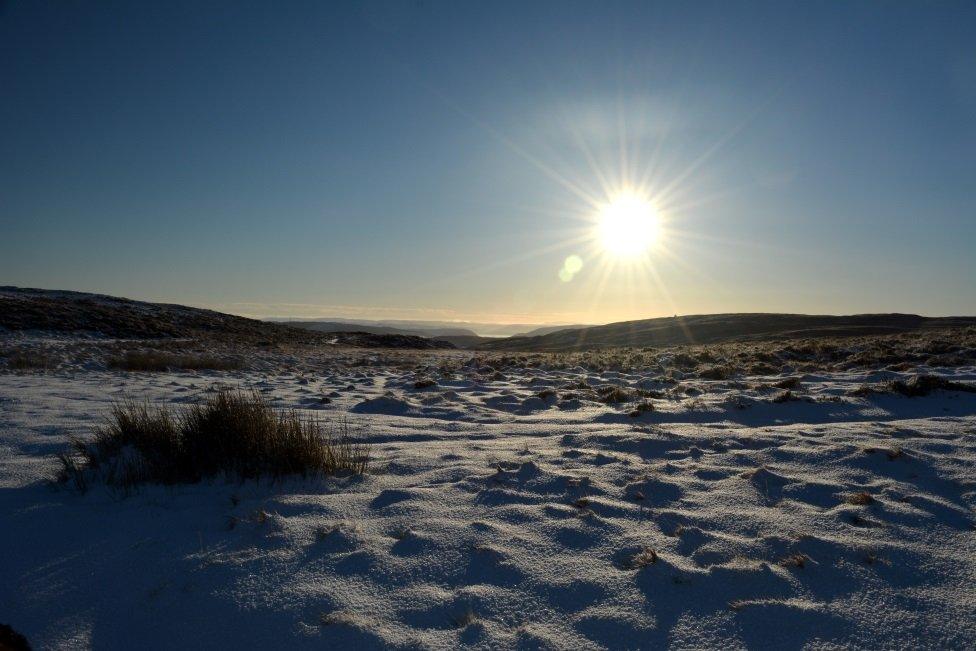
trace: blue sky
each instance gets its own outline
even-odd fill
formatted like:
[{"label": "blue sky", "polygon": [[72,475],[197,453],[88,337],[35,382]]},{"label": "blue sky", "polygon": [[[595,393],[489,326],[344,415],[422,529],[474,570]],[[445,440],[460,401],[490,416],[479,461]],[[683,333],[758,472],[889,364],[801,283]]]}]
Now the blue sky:
[{"label": "blue sky", "polygon": [[[83,290],[211,307],[256,316],[334,316],[528,322],[603,322],[663,315],[736,311],[976,313],[976,4],[951,2],[475,3],[419,1],[398,3],[146,2],[0,2],[0,284]],[[599,205],[639,187],[661,217],[661,238],[641,259],[619,260],[602,248],[593,228]],[[568,282],[559,272],[572,254],[583,264]]]}]

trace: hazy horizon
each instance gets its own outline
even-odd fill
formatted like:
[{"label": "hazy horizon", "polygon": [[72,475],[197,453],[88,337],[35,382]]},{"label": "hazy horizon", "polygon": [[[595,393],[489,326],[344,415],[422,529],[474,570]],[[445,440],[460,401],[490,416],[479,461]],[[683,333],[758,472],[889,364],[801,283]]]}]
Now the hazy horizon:
[{"label": "hazy horizon", "polygon": [[247,316],[427,320],[525,324],[605,323],[662,316],[735,312],[976,314],[976,38],[976,5],[969,3],[490,3],[165,3],[12,3],[0,3],[0,81],[7,101],[0,103],[0,221],[0,284],[84,291],[205,307]]},{"label": "hazy horizon", "polygon": [[[595,326],[612,324],[620,321],[582,322],[557,321],[543,322],[525,320],[524,316],[512,315],[512,320],[504,321],[492,320],[488,314],[482,320],[451,316],[447,310],[414,310],[414,313],[446,314],[443,318],[431,317],[361,316],[365,313],[380,312],[392,313],[390,309],[352,308],[348,306],[311,306],[301,304],[286,306],[297,311],[289,314],[254,312],[254,308],[269,307],[254,304],[218,305],[184,304],[190,307],[215,310],[224,313],[272,322],[316,321],[321,322],[345,322],[406,328],[423,326],[442,327],[454,326],[470,328],[480,335],[489,337],[504,336],[536,328],[560,326]],[[747,311],[733,312],[681,313],[645,316],[621,321],[651,320],[661,318],[743,314],[793,314],[811,316],[853,316],[871,314],[913,314],[927,318],[954,317],[971,317],[976,318],[976,314],[953,313],[941,314],[912,313],[903,311],[885,312],[817,313],[801,312]],[[181,304],[173,301],[154,300],[129,296],[118,296],[117,298],[166,304]],[[44,291],[80,291],[54,287],[44,288],[24,288]],[[341,316],[342,311],[351,312],[352,316]],[[315,307],[319,312],[303,311]],[[105,292],[90,292],[97,295]]]}]

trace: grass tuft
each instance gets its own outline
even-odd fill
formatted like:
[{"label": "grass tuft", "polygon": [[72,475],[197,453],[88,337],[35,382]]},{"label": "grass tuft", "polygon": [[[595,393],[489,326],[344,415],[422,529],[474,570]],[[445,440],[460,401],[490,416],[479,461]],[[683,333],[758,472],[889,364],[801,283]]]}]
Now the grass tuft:
[{"label": "grass tuft", "polygon": [[639,570],[657,562],[659,557],[656,551],[650,548],[645,548],[627,560],[627,569],[635,570]]},{"label": "grass tuft", "polygon": [[346,626],[355,628],[360,625],[359,619],[353,614],[347,611],[335,611],[327,613],[321,613],[319,617],[319,624],[322,626]]},{"label": "grass tuft", "polygon": [[455,626],[460,629],[464,629],[478,621],[477,617],[473,610],[470,607],[459,615],[452,618]]},{"label": "grass tuft", "polygon": [[779,560],[779,565],[786,568],[804,568],[808,560],[810,560],[809,557],[803,554],[798,553],[796,554],[789,555]]},{"label": "grass tuft", "polygon": [[854,493],[847,496],[845,501],[850,504],[862,506],[870,504],[874,502],[874,498],[867,491],[863,491]]},{"label": "grass tuft", "polygon": [[696,369],[696,374],[700,379],[715,380],[727,380],[735,375],[735,370],[729,366],[717,365],[713,365],[711,366],[703,366]]},{"label": "grass tuft", "polygon": [[599,401],[608,404],[613,404],[631,401],[633,397],[629,392],[622,388],[614,386],[604,386],[599,389],[597,393]]},{"label": "grass tuft", "polygon": [[640,416],[644,413],[653,412],[654,410],[654,404],[646,400],[636,404],[633,409],[629,412],[629,416],[635,418]]},{"label": "grass tuft", "polygon": [[365,473],[369,463],[368,447],[350,440],[347,424],[343,423],[339,432],[327,431],[318,420],[304,418],[296,412],[275,409],[260,394],[223,391],[209,396],[204,403],[180,410],[127,401],[115,405],[106,424],[96,429],[92,441],[72,441],[73,452],[59,455],[61,466],[57,480],[84,492],[91,479],[99,479],[111,486],[126,489],[145,483],[175,484],[196,482],[222,474],[243,479],[254,479],[264,476],[278,478],[289,475],[305,476]]},{"label": "grass tuft", "polygon": [[796,377],[787,377],[773,383],[774,387],[782,389],[794,389],[799,388],[800,384],[800,378]]}]

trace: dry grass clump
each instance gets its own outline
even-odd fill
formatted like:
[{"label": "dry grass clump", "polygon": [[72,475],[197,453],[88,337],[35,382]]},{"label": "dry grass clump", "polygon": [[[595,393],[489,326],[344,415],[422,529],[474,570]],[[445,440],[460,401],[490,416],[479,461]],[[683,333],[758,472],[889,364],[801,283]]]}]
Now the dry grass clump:
[{"label": "dry grass clump", "polygon": [[890,462],[898,459],[906,457],[903,447],[897,445],[889,449],[872,447],[868,447],[863,450],[867,454],[873,454],[881,452],[885,453]]},{"label": "dry grass clump", "polygon": [[625,565],[625,569],[635,570],[639,570],[657,562],[660,557],[655,550],[648,547],[641,550],[628,559],[626,559]]},{"label": "dry grass clump", "polygon": [[629,416],[635,418],[640,416],[644,413],[650,412],[654,411],[654,405],[649,401],[645,400],[635,405],[633,409],[629,412]]},{"label": "dry grass clump", "polygon": [[667,397],[667,393],[664,391],[652,389],[637,389],[636,391],[637,395],[645,398],[649,398],[662,399]]},{"label": "dry grass clump", "polygon": [[801,382],[800,378],[796,377],[787,377],[773,383],[773,387],[784,389],[794,389],[799,388]]},{"label": "dry grass clump", "polygon": [[458,629],[463,629],[477,622],[478,617],[470,607],[459,615],[452,618],[453,623]]},{"label": "dry grass clump", "polygon": [[572,506],[576,507],[578,509],[582,510],[587,509],[590,505],[590,499],[584,496],[577,499],[572,502]]},{"label": "dry grass clump", "polygon": [[319,619],[320,626],[346,626],[355,628],[361,625],[360,619],[353,614],[347,611],[337,611],[328,613],[321,613]]},{"label": "dry grass clump", "polygon": [[803,554],[798,553],[796,554],[789,555],[781,559],[778,563],[781,566],[787,568],[804,568],[808,560],[810,560],[809,557]]},{"label": "dry grass clump", "polygon": [[866,490],[848,495],[844,500],[849,504],[862,506],[870,504],[874,502],[874,498]]},{"label": "dry grass clump", "polygon": [[585,391],[591,388],[589,383],[581,379],[576,381],[565,384],[562,388],[564,389],[577,390],[581,390]]},{"label": "dry grass clump", "polygon": [[260,394],[223,391],[212,395],[203,403],[179,410],[128,401],[115,405],[106,425],[96,429],[91,441],[73,440],[74,454],[62,453],[59,457],[61,468],[57,479],[62,483],[70,482],[83,491],[91,479],[100,479],[110,486],[126,489],[145,483],[177,484],[192,483],[221,474],[246,479],[292,475],[310,476],[366,472],[369,461],[368,446],[352,442],[344,423],[339,434],[326,430],[318,420],[302,418],[297,412],[274,409]]},{"label": "dry grass clump", "polygon": [[123,356],[111,358],[107,362],[109,368],[117,370],[153,372],[163,372],[173,370],[240,370],[243,366],[242,361],[238,359],[217,357],[212,355],[180,355],[157,351],[128,351]]},{"label": "dry grass clump", "polygon": [[18,351],[7,355],[7,367],[11,370],[47,370],[55,367],[56,363],[51,357],[43,353],[31,351]]},{"label": "dry grass clump", "polygon": [[701,379],[716,380],[727,380],[734,376],[735,370],[729,366],[717,365],[699,367],[696,371],[696,375]]},{"label": "dry grass clump", "polygon": [[976,385],[951,381],[941,377],[926,375],[915,375],[907,381],[899,380],[893,380],[886,383],[886,389],[891,392],[910,397],[925,396],[936,390],[943,390],[969,392],[976,392]]},{"label": "dry grass clump", "polygon": [[848,391],[847,390],[847,395],[854,397],[865,397],[879,392],[870,385],[863,384]]},{"label": "dry grass clump", "polygon": [[597,392],[597,394],[599,401],[607,404],[612,404],[630,401],[633,397],[631,393],[622,388],[614,386],[603,386]]},{"label": "dry grass clump", "polygon": [[752,364],[748,367],[748,375],[759,376],[777,375],[781,370],[781,366],[775,366],[769,363],[762,361]]},{"label": "dry grass clump", "polygon": [[919,397],[926,396],[937,390],[941,390],[976,393],[976,385],[968,383],[952,381],[942,377],[929,375],[915,375],[907,380],[896,379],[873,385],[863,385],[851,391],[849,395],[863,397],[874,394],[892,393],[908,397]]}]

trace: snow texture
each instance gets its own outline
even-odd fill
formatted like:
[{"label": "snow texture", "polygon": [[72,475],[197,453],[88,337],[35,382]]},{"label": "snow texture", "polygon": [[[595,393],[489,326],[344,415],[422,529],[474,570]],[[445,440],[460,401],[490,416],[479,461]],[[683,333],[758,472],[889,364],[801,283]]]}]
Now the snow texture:
[{"label": "snow texture", "polygon": [[[893,372],[840,371],[799,377],[787,397],[772,385],[784,377],[688,380],[679,389],[660,382],[660,375],[565,368],[478,367],[456,352],[418,354],[412,363],[387,363],[369,353],[339,350],[315,369],[141,374],[76,368],[50,373],[0,374],[0,621],[25,634],[35,648],[158,649],[269,648],[764,648],[896,648],[963,649],[976,647],[976,394],[939,390],[923,397],[851,392],[862,384],[903,376]],[[185,405],[222,386],[254,389],[285,406],[327,419],[346,419],[359,438],[373,445],[373,472],[362,477],[241,483],[223,480],[171,488],[149,486],[125,497],[98,486],[83,495],[47,482],[70,435],[85,436],[122,396]],[[628,405],[602,404],[575,387],[585,386],[653,390],[652,409],[633,416]],[[976,368],[927,369],[961,382],[976,379]],[[417,380],[430,376],[437,385],[417,387]]]}]

